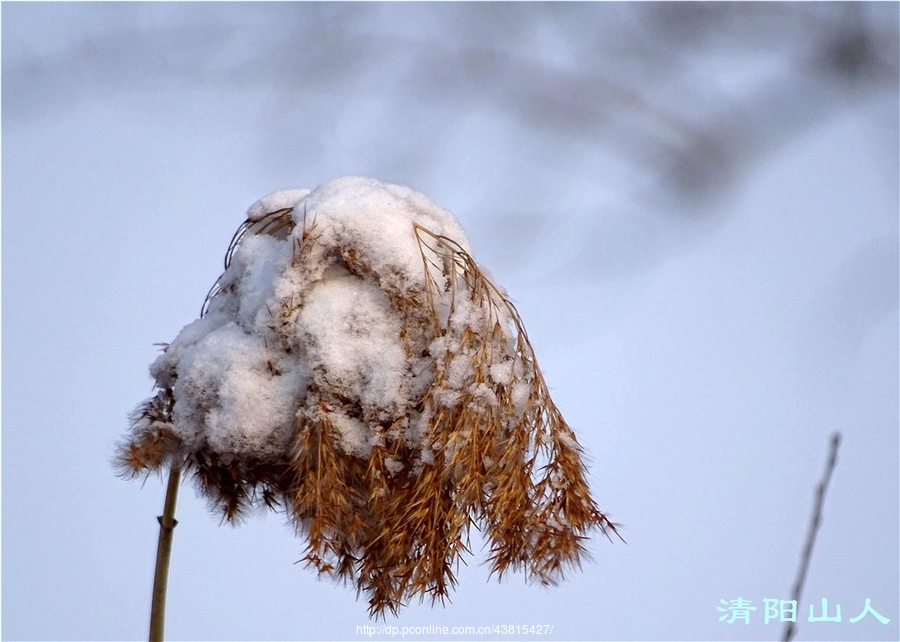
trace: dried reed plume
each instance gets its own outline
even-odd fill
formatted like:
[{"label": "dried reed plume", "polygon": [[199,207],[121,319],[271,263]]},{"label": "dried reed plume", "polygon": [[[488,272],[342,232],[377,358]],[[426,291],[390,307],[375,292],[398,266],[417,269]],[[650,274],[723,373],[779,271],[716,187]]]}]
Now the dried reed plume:
[{"label": "dried reed plume", "polygon": [[[371,617],[394,613],[413,596],[443,602],[456,583],[454,572],[469,547],[471,526],[483,530],[489,543],[491,571],[501,578],[507,570],[520,570],[541,583],[554,583],[585,556],[584,542],[592,528],[619,535],[589,494],[580,445],[551,398],[519,315],[504,291],[487,276],[459,242],[413,221],[410,231],[422,261],[417,279],[376,259],[339,228],[328,229],[314,212],[298,205],[254,213],[238,229],[226,254],[225,271],[208,294],[200,317],[227,312],[234,317],[243,284],[233,268],[248,237],[272,237],[290,248],[283,269],[292,288],[274,288],[275,296],[266,302],[262,341],[266,350],[265,374],[273,384],[293,371],[299,390],[287,390],[294,407],[287,421],[267,433],[265,443],[248,449],[239,439],[226,448],[204,433],[179,427],[179,371],[165,353],[153,370],[159,391],[134,412],[129,438],[119,448],[118,463],[127,477],[176,466],[192,473],[202,492],[230,523],[255,504],[284,509],[307,544],[304,560],[320,573],[351,583],[368,596]],[[304,330],[302,315],[315,287],[328,283],[332,275],[376,288],[399,328],[392,340],[403,349],[406,365],[396,397],[374,403],[314,358],[318,337]],[[206,413],[218,402],[205,397],[197,402]],[[352,439],[364,428],[365,443]]]}]

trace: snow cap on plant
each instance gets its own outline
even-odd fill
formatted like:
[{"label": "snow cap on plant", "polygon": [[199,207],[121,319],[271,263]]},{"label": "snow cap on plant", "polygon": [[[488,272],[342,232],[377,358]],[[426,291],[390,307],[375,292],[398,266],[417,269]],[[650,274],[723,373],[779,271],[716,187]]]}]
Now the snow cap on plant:
[{"label": "snow cap on plant", "polygon": [[308,546],[304,559],[321,573],[349,581],[368,596],[372,615],[394,611],[412,596],[443,600],[455,583],[454,570],[468,546],[470,526],[482,529],[489,542],[492,573],[520,569],[541,582],[554,582],[584,555],[584,538],[593,527],[607,534],[616,530],[590,496],[578,441],[551,399],[519,315],[506,294],[473,259],[465,233],[453,215],[410,188],[349,176],[314,189],[275,192],[253,204],[227,250],[224,271],[208,294],[199,319],[186,326],[150,367],[158,392],[133,412],[130,434],[120,446],[118,462],[128,476],[177,465],[193,472],[202,494],[231,522],[253,505],[283,506]]}]

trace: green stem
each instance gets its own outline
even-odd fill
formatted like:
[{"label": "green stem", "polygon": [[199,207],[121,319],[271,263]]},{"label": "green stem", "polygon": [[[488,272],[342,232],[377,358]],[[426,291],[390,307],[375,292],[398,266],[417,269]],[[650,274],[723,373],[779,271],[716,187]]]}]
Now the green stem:
[{"label": "green stem", "polygon": [[149,638],[150,642],[161,642],[164,638],[166,596],[173,535],[177,521],[174,516],[181,471],[180,466],[174,464],[170,470],[166,494],[163,514],[157,518],[160,526],[152,599]]}]

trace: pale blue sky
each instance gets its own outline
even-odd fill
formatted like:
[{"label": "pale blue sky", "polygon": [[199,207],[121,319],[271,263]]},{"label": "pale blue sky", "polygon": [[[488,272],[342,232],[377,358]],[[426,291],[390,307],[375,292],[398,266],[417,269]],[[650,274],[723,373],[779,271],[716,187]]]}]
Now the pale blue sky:
[{"label": "pale blue sky", "polygon": [[[832,431],[844,436],[802,602],[797,640],[900,639],[898,420],[898,111],[896,78],[897,4],[862,11],[878,60],[894,61],[852,81],[830,79],[810,56],[836,19],[827,7],[796,17],[782,4],[755,9],[730,40],[715,12],[706,20],[654,5],[536,5],[96,4],[4,3],[2,7],[2,402],[2,635],[4,639],[144,639],[163,485],[118,480],[109,461],[131,410],[152,391],[147,368],[158,349],[196,316],[247,207],[265,193],[358,173],[409,185],[455,213],[466,228],[476,256],[507,289],[519,308],[555,399],[589,453],[591,485],[602,507],[623,525],[628,545],[596,537],[588,544],[594,559],[557,588],[527,587],[520,576],[490,582],[478,544],[447,607],[412,604],[388,625],[553,624],[552,639],[673,640],[761,640],[781,637],[780,623],[763,624],[763,599],[788,599]],[[368,623],[365,600],[295,564],[304,547],[279,514],[256,515],[237,528],[220,525],[188,482],[181,489],[170,579],[167,633],[170,639],[364,639],[355,628]],[[742,597],[759,607],[749,625],[719,622],[719,600]],[[807,623],[809,603],[841,604],[842,623]],[[852,625],[867,599],[891,623],[882,625],[870,616]],[[684,20],[683,40],[665,26]],[[718,144],[692,155],[692,142]]]}]

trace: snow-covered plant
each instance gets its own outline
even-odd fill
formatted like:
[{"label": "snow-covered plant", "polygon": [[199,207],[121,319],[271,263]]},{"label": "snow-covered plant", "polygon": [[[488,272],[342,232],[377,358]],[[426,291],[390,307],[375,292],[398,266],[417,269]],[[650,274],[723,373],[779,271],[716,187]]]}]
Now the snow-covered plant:
[{"label": "snow-covered plant", "polygon": [[443,600],[455,584],[454,570],[469,545],[469,528],[481,528],[489,542],[492,573],[520,569],[541,582],[553,582],[584,555],[584,538],[593,527],[607,534],[616,530],[590,496],[577,439],[552,401],[521,320],[506,294],[472,258],[466,236],[455,217],[418,192],[372,179],[351,177],[328,182],[316,189],[275,192],[253,205],[226,253],[225,270],[208,295],[199,319],[185,327],[150,368],[159,391],[134,412],[129,437],[121,444],[118,460],[127,475],[136,475],[173,466],[193,473],[201,492],[231,522],[255,504],[284,509],[307,544],[304,559],[321,573],[348,580],[368,596],[372,616],[396,610],[412,596]]}]

